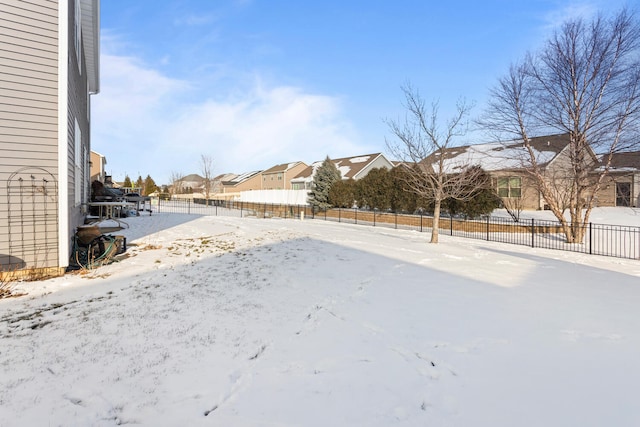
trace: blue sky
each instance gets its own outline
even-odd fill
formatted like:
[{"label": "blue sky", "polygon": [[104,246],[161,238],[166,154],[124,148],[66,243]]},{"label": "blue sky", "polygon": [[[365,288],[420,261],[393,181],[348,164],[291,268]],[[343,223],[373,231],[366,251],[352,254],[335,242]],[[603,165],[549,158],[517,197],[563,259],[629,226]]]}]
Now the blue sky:
[{"label": "blue sky", "polygon": [[[621,1],[500,0],[435,2],[422,0],[372,1],[328,0],[320,1],[266,0],[109,0],[101,2],[101,93],[92,98],[92,149],[107,157],[107,171],[116,180],[150,174],[158,184],[167,183],[172,173],[200,173],[201,155],[212,156],[214,173],[241,173],[299,160],[310,163],[328,156],[335,158],[385,151],[385,138],[392,137],[384,120],[403,117],[401,85],[410,81],[426,99],[439,101],[441,120],[446,120],[460,97],[476,104],[471,116],[481,114],[491,88],[512,63],[521,59],[528,50],[536,50],[560,22],[572,16],[590,16],[599,11],[615,11],[626,3]],[[479,142],[476,132],[463,142]]]}]

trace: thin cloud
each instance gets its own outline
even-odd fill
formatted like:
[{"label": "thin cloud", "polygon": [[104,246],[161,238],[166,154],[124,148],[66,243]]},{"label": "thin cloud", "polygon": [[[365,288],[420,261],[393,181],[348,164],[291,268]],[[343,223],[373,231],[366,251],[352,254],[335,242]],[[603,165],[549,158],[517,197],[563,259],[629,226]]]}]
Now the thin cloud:
[{"label": "thin cloud", "polygon": [[544,29],[548,31],[553,31],[560,27],[564,22],[578,18],[589,19],[595,16],[598,12],[598,7],[591,3],[575,3],[562,7],[563,8],[553,10],[547,13],[544,18]]},{"label": "thin cloud", "polygon": [[199,172],[199,157],[204,154],[213,156],[215,173],[240,172],[268,168],[276,164],[298,160],[309,162],[320,160],[327,155],[334,157],[362,154],[370,150],[357,143],[358,138],[343,110],[341,101],[338,97],[309,93],[301,88],[282,85],[266,85],[258,78],[247,88],[246,81],[233,88],[227,88],[228,97],[220,97],[220,88],[211,88],[209,93],[196,90],[197,82],[187,82],[169,77],[130,56],[102,55],[102,92],[94,98],[92,147],[107,157],[107,170],[117,180],[123,179],[125,173],[133,178],[150,174],[158,183],[166,183],[171,172],[178,171],[186,174]]},{"label": "thin cloud", "polygon": [[328,154],[334,156],[359,153],[350,124],[343,117],[339,100],[328,96],[309,94],[296,87],[283,87],[266,88],[258,85],[240,99],[222,102],[210,100],[192,107],[179,121],[179,126],[175,129],[171,139],[184,141],[193,155],[212,152],[223,172],[242,172],[252,169],[265,169],[275,164],[297,160],[309,162],[321,159]]},{"label": "thin cloud", "polygon": [[174,20],[174,25],[179,26],[201,26],[210,24],[219,20],[215,15],[207,14],[202,15],[196,14],[190,14],[185,16],[178,18]]}]

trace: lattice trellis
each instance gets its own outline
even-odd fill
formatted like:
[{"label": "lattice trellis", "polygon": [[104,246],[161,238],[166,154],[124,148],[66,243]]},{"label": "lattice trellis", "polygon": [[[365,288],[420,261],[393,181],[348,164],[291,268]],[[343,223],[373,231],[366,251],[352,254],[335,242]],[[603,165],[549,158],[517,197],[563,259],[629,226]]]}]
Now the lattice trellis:
[{"label": "lattice trellis", "polygon": [[21,260],[19,268],[32,268],[55,267],[59,265],[58,242],[58,188],[57,181],[51,173],[42,168],[27,167],[14,172],[7,182],[9,259],[16,260]]}]

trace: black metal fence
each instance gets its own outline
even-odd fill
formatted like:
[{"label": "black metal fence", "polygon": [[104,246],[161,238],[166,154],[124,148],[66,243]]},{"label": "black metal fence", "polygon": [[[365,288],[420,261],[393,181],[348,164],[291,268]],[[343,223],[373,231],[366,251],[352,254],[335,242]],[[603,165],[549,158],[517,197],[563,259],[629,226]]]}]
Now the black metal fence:
[{"label": "black metal fence", "polygon": [[[472,220],[450,217],[441,217],[438,228],[440,234],[548,249],[561,250],[597,255],[634,259],[640,259],[640,227],[598,224],[591,223],[584,225],[582,243],[567,243],[563,229],[559,222],[532,219],[515,222],[510,218],[494,217]],[[433,217],[427,215],[405,214],[354,209],[331,209],[324,211],[315,211],[309,206],[242,202],[222,200],[161,200],[153,199],[152,204],[156,212],[163,212],[245,217],[296,219],[303,218],[420,231],[431,231],[433,226]]]}]

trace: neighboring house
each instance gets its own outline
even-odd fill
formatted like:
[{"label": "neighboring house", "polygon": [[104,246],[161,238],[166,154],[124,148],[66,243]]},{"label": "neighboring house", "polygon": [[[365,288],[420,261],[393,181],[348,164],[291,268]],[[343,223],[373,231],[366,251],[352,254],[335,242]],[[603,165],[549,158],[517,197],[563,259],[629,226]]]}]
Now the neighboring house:
[{"label": "neighboring house", "polygon": [[34,0],[30,1],[0,0],[0,168],[0,270],[26,273],[37,271],[38,276],[63,274],[68,265],[72,249],[72,239],[78,225],[83,224],[90,193],[90,95],[99,93],[99,0]]},{"label": "neighboring house", "polygon": [[277,165],[262,172],[262,190],[269,190],[273,189],[277,190],[287,190],[291,189],[291,179],[298,175],[301,172],[308,167],[304,162],[298,161],[299,162],[288,163]]},{"label": "neighboring house", "polygon": [[[480,166],[491,175],[494,187],[506,206],[526,210],[546,209],[546,204],[536,185],[528,175],[526,169],[530,162],[522,140],[479,144],[450,148],[446,150],[445,170],[450,173],[454,173],[464,167],[474,165]],[[638,171],[640,171],[640,156],[636,153],[617,153],[612,160],[610,176],[606,177],[603,187],[597,194],[596,206],[627,206],[637,204],[638,192]],[[556,187],[562,192],[563,183],[567,183],[566,172],[569,167],[569,134],[564,134],[553,135],[531,138],[530,143],[541,171],[550,182],[559,183]],[[598,169],[600,162],[594,152],[589,149],[588,164],[594,172]],[[434,153],[422,161],[434,165],[438,158],[438,154]]]},{"label": "neighboring house", "polygon": [[[466,166],[479,166],[491,176],[494,187],[506,206],[518,209],[531,210],[543,209],[545,204],[543,197],[528,175],[525,169],[529,164],[528,153],[521,139],[511,141],[487,143],[448,148],[445,152],[446,159],[445,166],[447,173],[455,173]],[[531,138],[530,143],[536,156],[536,160],[541,170],[550,177],[562,174],[569,143],[568,134],[555,135]],[[433,153],[424,160],[425,163],[436,164],[439,153]],[[594,155],[593,161],[595,165],[596,160]]]},{"label": "neighboring house", "polygon": [[226,173],[217,176],[213,178],[211,188],[211,194],[215,196],[216,195],[223,192],[223,187],[222,183],[226,181],[230,181],[237,177],[237,175],[232,173]]},{"label": "neighboring house", "polygon": [[[532,210],[543,209],[545,204],[543,197],[528,175],[525,169],[529,163],[527,151],[522,140],[487,143],[448,148],[445,152],[445,169],[447,173],[455,173],[466,166],[479,166],[491,176],[494,187],[506,206],[516,209]],[[536,156],[536,160],[542,172],[551,177],[562,173],[564,162],[563,158],[567,155],[569,140],[568,134],[555,135],[531,138],[530,144]],[[433,153],[422,162],[435,165],[438,160],[439,153]],[[594,155],[593,161],[595,165],[596,160]]]},{"label": "neighboring house", "polygon": [[90,176],[91,174],[90,182],[96,181],[96,180],[104,184],[106,179],[106,166],[107,162],[106,157],[94,151],[90,151]]},{"label": "neighboring house", "polygon": [[188,191],[192,193],[204,193],[205,180],[206,179],[197,174],[191,174],[182,178],[173,184],[179,187],[175,189],[175,193],[181,193],[185,191]]},{"label": "neighboring house", "polygon": [[[394,166],[381,152],[372,154],[336,159],[331,159],[340,172],[343,180],[353,179],[358,180],[366,176],[372,169],[384,167],[391,170]],[[312,186],[314,176],[317,169],[324,161],[318,161],[309,166],[297,175],[291,181],[291,188],[295,190],[310,190]]]},{"label": "neighboring house", "polygon": [[222,192],[227,198],[231,195],[238,196],[241,191],[249,191],[262,189],[262,171],[253,171],[238,175],[227,181],[222,181]]},{"label": "neighboring house", "polygon": [[597,202],[598,206],[640,207],[640,151],[634,152],[626,152],[616,153],[612,156],[609,173],[597,195]]}]

